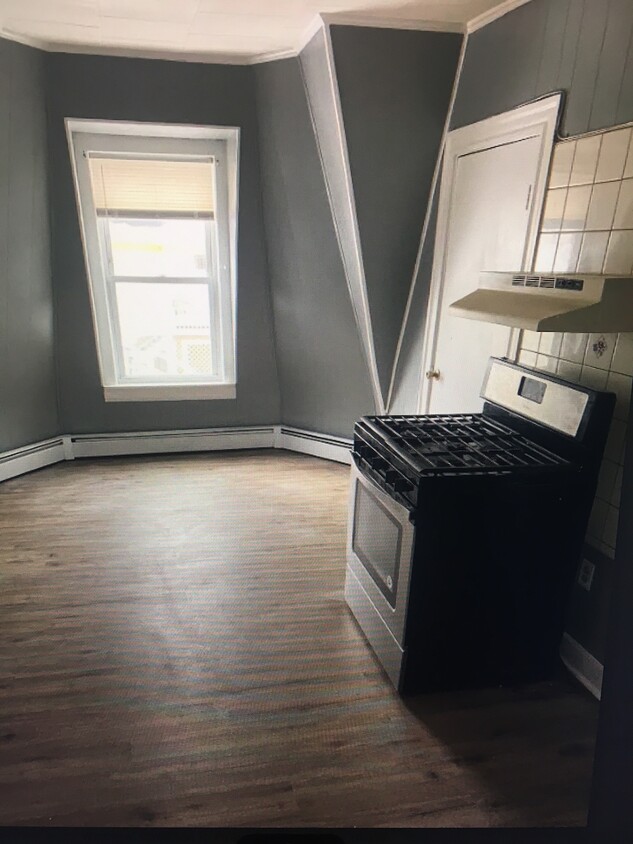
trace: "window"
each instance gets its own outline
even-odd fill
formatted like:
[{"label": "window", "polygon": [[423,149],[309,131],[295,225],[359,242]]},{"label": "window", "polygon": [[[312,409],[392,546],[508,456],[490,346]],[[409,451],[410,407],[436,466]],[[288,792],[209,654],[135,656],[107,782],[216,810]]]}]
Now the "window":
[{"label": "window", "polygon": [[121,401],[234,398],[236,386],[235,345],[235,283],[237,167],[238,129],[110,123],[68,120],[67,124],[86,259],[102,383],[106,401]]}]

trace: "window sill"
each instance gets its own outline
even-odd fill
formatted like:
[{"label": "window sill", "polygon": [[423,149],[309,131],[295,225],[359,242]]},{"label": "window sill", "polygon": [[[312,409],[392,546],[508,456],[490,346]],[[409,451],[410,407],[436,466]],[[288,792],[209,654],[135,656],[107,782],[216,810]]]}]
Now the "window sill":
[{"label": "window sill", "polygon": [[154,385],[134,384],[103,386],[105,402],[175,401],[234,399],[236,398],[236,384],[206,384],[166,384]]}]

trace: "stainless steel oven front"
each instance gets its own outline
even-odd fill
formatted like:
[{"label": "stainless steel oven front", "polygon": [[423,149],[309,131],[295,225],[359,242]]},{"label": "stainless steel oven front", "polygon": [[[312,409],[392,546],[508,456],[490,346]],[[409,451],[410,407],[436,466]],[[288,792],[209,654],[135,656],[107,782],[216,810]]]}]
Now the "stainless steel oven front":
[{"label": "stainless steel oven front", "polygon": [[409,510],[382,490],[353,463],[351,470],[345,596],[347,602],[392,682],[398,687],[404,655],[404,635],[414,542],[414,526],[409,519]]}]

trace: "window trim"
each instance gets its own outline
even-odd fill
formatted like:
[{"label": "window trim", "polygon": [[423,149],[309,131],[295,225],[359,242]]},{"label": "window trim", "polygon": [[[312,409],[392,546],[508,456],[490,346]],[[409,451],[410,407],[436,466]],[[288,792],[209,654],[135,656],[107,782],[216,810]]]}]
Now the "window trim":
[{"label": "window trim", "polygon": [[[86,268],[101,381],[105,402],[234,399],[236,395],[236,304],[239,128],[233,127],[211,127],[67,119],[65,122]],[[83,155],[86,148],[92,151],[172,155],[214,156],[219,159],[217,202],[217,219],[225,222],[224,235],[218,238],[219,281],[215,286],[205,278],[195,279],[220,299],[219,340],[214,345],[220,352],[217,376],[171,382],[122,376],[117,365],[117,332],[113,322],[114,303],[110,301],[108,292],[113,281],[104,270],[99,230],[99,219],[94,206],[87,158]],[[143,278],[133,280],[151,282],[156,279]]]}]

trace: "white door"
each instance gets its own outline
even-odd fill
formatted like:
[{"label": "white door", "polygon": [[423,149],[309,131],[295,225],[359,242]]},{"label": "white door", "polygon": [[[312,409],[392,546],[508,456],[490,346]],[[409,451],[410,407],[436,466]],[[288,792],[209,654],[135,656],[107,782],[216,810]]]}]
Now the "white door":
[{"label": "white door", "polygon": [[[429,313],[436,317],[427,337],[421,410],[430,413],[480,412],[482,404],[479,394],[489,356],[509,354],[512,329],[503,326],[452,316],[448,310],[450,304],[476,288],[480,270],[519,270],[530,264],[535,240],[553,138],[554,123],[528,126],[523,130],[507,131],[507,127],[494,138],[488,125],[488,139],[477,139],[478,126],[504,120],[503,116],[449,134],[441,188],[434,270],[435,296],[431,296]],[[467,138],[472,127],[474,137]]]}]

